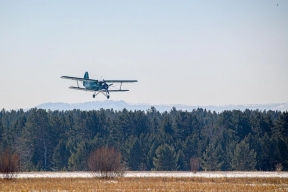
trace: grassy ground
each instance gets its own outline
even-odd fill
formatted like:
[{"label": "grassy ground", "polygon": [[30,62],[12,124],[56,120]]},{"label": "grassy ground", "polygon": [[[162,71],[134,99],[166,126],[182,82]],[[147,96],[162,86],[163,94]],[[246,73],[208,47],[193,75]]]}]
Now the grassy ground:
[{"label": "grassy ground", "polygon": [[288,191],[288,178],[128,178],[124,177],[124,178],[106,180],[97,178],[44,178],[40,179],[36,178],[28,179],[0,180],[0,191],[77,191],[125,191],[129,192],[140,191],[238,191]]}]

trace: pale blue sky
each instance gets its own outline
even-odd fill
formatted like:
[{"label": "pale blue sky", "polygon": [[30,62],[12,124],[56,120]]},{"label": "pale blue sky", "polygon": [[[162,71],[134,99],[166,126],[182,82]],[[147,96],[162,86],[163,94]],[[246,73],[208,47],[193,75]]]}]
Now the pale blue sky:
[{"label": "pale blue sky", "polygon": [[1,0],[0,5],[0,78],[1,83],[0,108],[10,109],[34,107],[42,103],[51,102],[61,102],[74,103],[97,100],[105,100],[104,96],[100,95],[93,99],[91,92],[84,92],[67,89],[71,85],[75,86],[77,82],[60,79],[62,75],[83,77],[85,71],[89,72],[90,78],[99,79],[138,79],[138,83],[123,86],[131,91],[126,93],[111,93],[111,100],[123,100],[129,103],[205,105],[279,103],[288,101],[288,0],[222,1],[169,1],[165,0],[137,1],[67,1],[11,1]]}]

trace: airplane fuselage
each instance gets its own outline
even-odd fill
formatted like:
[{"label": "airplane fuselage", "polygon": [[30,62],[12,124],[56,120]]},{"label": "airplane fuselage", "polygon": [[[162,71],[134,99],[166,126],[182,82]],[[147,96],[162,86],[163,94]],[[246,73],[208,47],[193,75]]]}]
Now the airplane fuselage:
[{"label": "airplane fuselage", "polygon": [[[102,90],[106,90],[107,88],[107,84],[102,83],[104,82],[93,81],[95,82],[86,81],[84,80],[83,82],[83,86],[86,88],[84,89],[97,91]],[[88,79],[89,79],[89,75],[88,72],[85,72],[84,77],[84,79]]]},{"label": "airplane fuselage", "polygon": [[104,86],[97,82],[89,82],[83,81],[83,86],[88,90],[95,90],[96,91],[104,89]]}]

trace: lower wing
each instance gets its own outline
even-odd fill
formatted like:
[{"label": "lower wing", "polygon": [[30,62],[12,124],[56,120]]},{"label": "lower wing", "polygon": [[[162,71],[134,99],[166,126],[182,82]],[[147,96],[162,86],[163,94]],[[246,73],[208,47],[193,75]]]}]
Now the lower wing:
[{"label": "lower wing", "polygon": [[[89,89],[77,87],[70,86],[69,88],[72,89],[84,91],[90,91],[94,92],[96,90],[90,89]],[[109,90],[109,92],[123,92],[128,91],[130,90]],[[98,90],[96,91],[102,92],[106,92],[106,90]]]}]

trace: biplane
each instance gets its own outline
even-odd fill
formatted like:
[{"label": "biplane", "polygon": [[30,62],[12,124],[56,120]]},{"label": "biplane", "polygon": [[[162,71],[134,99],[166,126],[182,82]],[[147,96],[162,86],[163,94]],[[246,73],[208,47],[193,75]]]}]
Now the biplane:
[{"label": "biplane", "polygon": [[[108,100],[110,97],[110,92],[123,92],[130,91],[126,89],[122,89],[122,84],[125,83],[130,83],[139,82],[136,80],[99,80],[89,79],[89,75],[87,71],[86,73],[85,71],[84,78],[75,77],[65,76],[61,76],[61,78],[65,79],[76,80],[77,82],[77,87],[71,86],[68,88],[72,89],[84,91],[89,91],[94,92],[93,94],[93,98],[99,94],[100,93],[102,93]],[[120,85],[119,89],[110,89],[108,88],[114,84],[115,83],[121,84]],[[79,85],[79,81],[82,82],[83,82],[83,87],[80,87]]]}]

